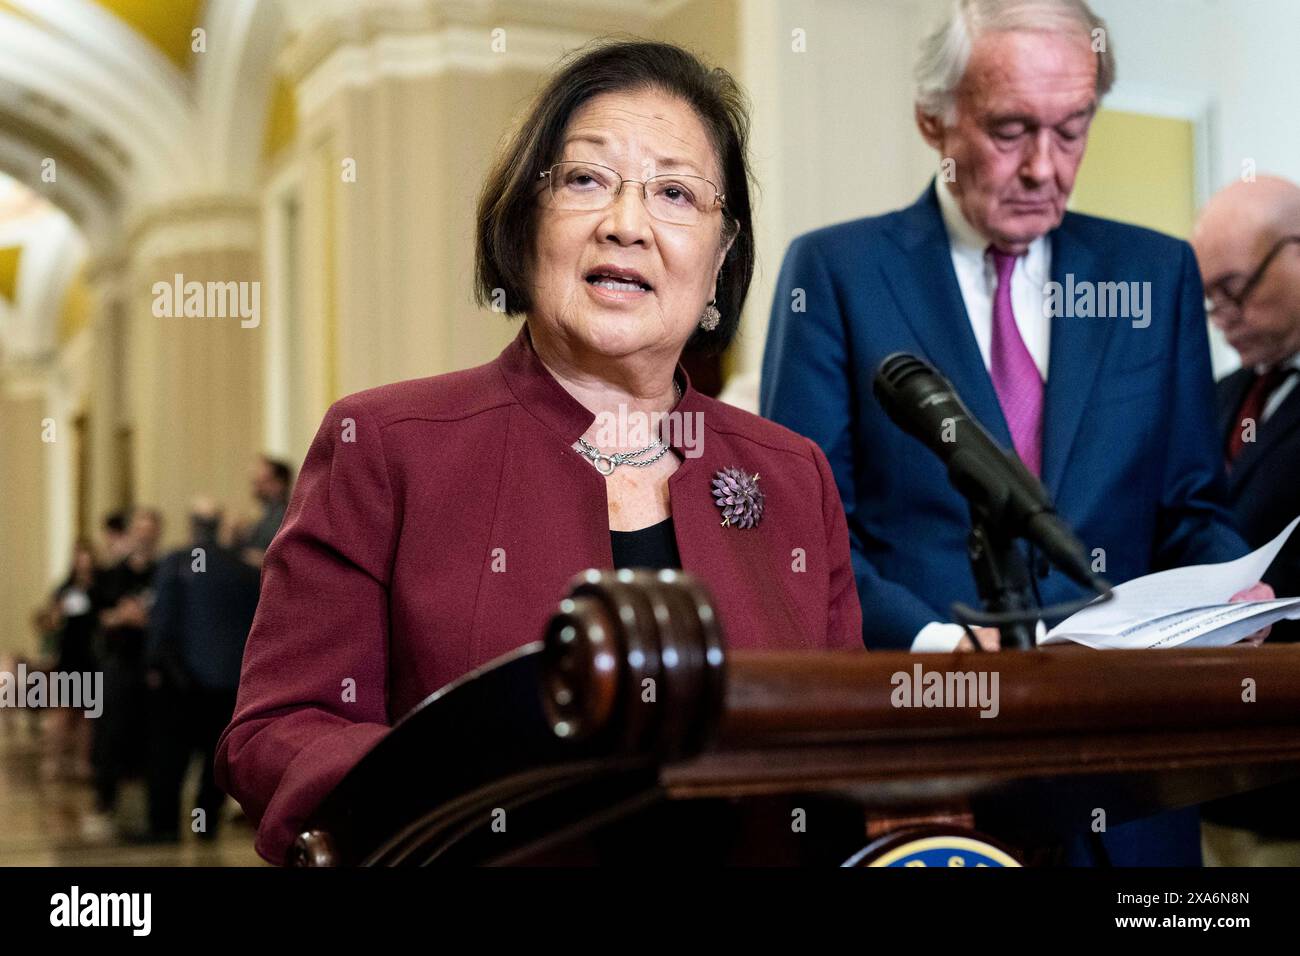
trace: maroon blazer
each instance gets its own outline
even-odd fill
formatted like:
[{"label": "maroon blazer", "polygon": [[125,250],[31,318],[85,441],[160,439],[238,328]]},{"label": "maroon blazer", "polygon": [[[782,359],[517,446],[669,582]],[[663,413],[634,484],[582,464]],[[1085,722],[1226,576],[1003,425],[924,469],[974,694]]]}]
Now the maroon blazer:
[{"label": "maroon blazer", "polygon": [[[471,670],[538,637],[572,577],[584,569],[613,567],[604,477],[571,447],[596,419],[555,381],[536,356],[526,326],[495,361],[470,370],[389,385],[346,397],[332,406],[309,450],[283,526],[266,554],[260,600],[246,648],[236,710],[217,747],[216,778],[259,826],[256,849],[267,860],[279,864],[310,812],[395,721],[436,690]],[[750,649],[863,648],[861,620],[842,505],[826,458],[813,442],[767,420],[703,396],[678,369],[684,388],[677,412],[702,414],[702,456],[684,459],[669,480],[671,510],[682,566],[711,589],[728,647]],[[723,527],[710,480],[725,466],[759,473],[766,509],[755,528]]]}]

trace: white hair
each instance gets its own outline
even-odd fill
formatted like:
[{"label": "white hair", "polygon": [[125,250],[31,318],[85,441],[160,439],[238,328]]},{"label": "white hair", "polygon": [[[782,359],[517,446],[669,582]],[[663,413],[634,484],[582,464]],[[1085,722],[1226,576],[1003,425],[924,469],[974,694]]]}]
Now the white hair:
[{"label": "white hair", "polygon": [[1098,102],[1109,92],[1115,82],[1116,66],[1114,53],[1105,21],[1096,15],[1084,0],[953,0],[951,8],[941,24],[922,42],[921,53],[915,72],[917,105],[924,115],[938,117],[948,124],[955,120],[956,93],[968,65],[974,41],[983,34],[996,32],[1016,32],[1075,33],[1088,40],[1097,56],[1096,90]]}]

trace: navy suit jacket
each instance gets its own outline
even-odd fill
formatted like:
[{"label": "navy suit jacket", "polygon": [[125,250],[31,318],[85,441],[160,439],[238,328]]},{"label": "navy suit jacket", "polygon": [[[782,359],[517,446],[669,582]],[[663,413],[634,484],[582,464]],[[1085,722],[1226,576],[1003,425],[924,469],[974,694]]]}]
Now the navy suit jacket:
[{"label": "navy suit jacket", "polygon": [[[927,360],[949,379],[971,412],[1003,447],[1011,448],[1010,434],[971,327],[951,261],[949,241],[932,185],[913,207],[825,228],[795,239],[786,256],[776,292],[762,373],[761,413],[817,441],[829,459],[847,514],[867,646],[905,649],[925,623],[951,620],[954,601],[980,606],[965,548],[970,519],[967,503],[949,484],[942,461],[891,421],[873,395],[872,380],[882,360],[893,351],[909,351]],[[1223,461],[1215,423],[1215,399],[1199,270],[1187,243],[1144,229],[1070,212],[1050,236],[1052,279],[1067,290],[1082,283],[1149,282],[1148,325],[1137,319],[1053,316],[1045,400],[1042,479],[1059,512],[1089,549],[1104,549],[1104,576],[1114,584],[1166,567],[1234,559],[1247,551],[1224,506]],[[1081,589],[1054,570],[1038,582],[1043,606],[1081,596]]]},{"label": "navy suit jacket", "polygon": [[[1300,387],[1288,395],[1277,409],[1257,430],[1254,442],[1245,445],[1228,476],[1228,499],[1240,528],[1249,545],[1259,547],[1271,540],[1300,512]],[[1242,428],[1237,418],[1254,376],[1253,371],[1242,368],[1218,383],[1220,448],[1225,450],[1231,433]],[[1263,578],[1279,596],[1300,596],[1300,534],[1296,534],[1283,548]],[[1270,640],[1300,641],[1300,622],[1286,621],[1274,625]]]},{"label": "navy suit jacket", "polygon": [[[1240,528],[1250,547],[1259,547],[1271,540],[1300,512],[1300,388],[1294,389],[1256,432],[1255,442],[1246,444],[1228,475],[1228,497]],[[1294,808],[1300,800],[1300,781],[1294,780],[1230,797],[1208,805],[1204,815],[1218,823],[1254,831],[1275,839],[1300,840],[1300,822],[1295,819]],[[1253,369],[1240,369],[1218,382],[1220,448],[1225,451],[1230,437],[1243,426],[1239,417],[1246,394],[1254,380]],[[1300,595],[1300,535],[1293,535],[1263,577],[1280,597]],[[1269,639],[1271,643],[1300,641],[1300,621],[1284,621],[1274,624]]]},{"label": "navy suit jacket", "polygon": [[[153,581],[155,600],[150,616],[146,651],[153,664],[173,669],[172,677],[183,682],[193,681],[208,690],[233,692],[238,686],[244,649],[259,598],[259,571],[241,560],[238,555],[211,542],[196,540],[162,559]],[[206,552],[203,571],[193,570],[192,547],[202,546]]]}]

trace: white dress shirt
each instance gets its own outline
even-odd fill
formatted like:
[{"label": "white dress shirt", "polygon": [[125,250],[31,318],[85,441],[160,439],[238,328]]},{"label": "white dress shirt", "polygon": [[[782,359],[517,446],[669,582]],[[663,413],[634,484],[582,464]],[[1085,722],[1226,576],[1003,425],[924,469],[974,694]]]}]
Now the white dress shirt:
[{"label": "white dress shirt", "polygon": [[[968,317],[986,369],[990,368],[990,356],[994,300],[997,288],[997,276],[992,257],[988,252],[989,244],[966,219],[952,193],[944,184],[936,183],[939,206],[949,239],[951,258]],[[1033,241],[1024,255],[1017,260],[1012,276],[1012,306],[1017,328],[1043,380],[1047,379],[1050,355],[1050,319],[1047,308],[1047,287],[1051,274],[1051,243],[1045,235]],[[959,624],[931,622],[918,633],[911,647],[912,652],[948,652],[954,650],[966,633]],[[1038,627],[1041,635],[1044,626],[1040,620]]]},{"label": "white dress shirt", "polygon": [[[1283,384],[1276,388],[1266,403],[1261,413],[1259,422],[1261,426],[1273,415],[1291,393],[1300,383],[1300,375],[1291,374]],[[1300,353],[1298,353],[1280,367],[1300,370]],[[1268,368],[1256,368],[1257,374],[1264,374]]]}]

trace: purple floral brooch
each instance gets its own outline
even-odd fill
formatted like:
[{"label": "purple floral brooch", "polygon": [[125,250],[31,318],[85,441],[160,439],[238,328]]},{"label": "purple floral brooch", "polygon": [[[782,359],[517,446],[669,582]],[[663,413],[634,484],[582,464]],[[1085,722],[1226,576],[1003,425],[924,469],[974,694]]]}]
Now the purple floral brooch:
[{"label": "purple floral brooch", "polygon": [[722,525],[748,529],[756,526],[761,519],[764,507],[764,494],[758,486],[759,474],[751,476],[738,468],[726,468],[717,472],[712,481],[712,493],[716,505],[722,509]]}]

